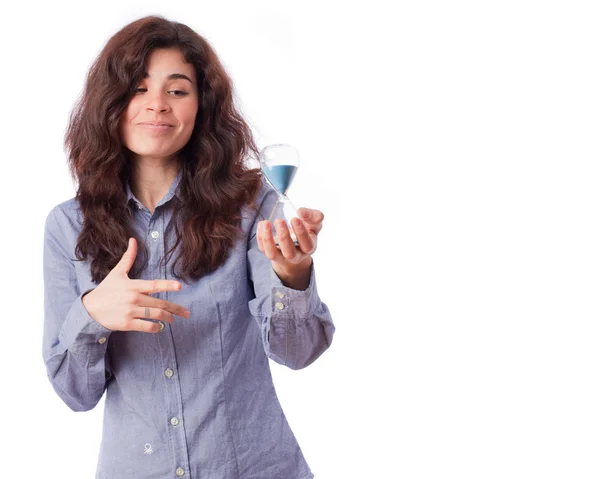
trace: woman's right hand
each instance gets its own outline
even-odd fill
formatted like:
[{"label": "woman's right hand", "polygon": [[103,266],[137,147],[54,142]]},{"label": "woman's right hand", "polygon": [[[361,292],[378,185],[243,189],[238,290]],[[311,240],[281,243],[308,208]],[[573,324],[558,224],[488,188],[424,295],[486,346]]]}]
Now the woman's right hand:
[{"label": "woman's right hand", "polygon": [[[190,314],[188,310],[181,306],[171,302],[149,296],[149,294],[158,292],[177,291],[181,290],[181,285],[178,281],[129,279],[128,274],[134,263],[137,253],[137,241],[133,238],[129,238],[128,248],[119,262],[96,288],[83,296],[82,301],[87,311],[93,319],[108,329],[115,331],[138,331],[156,333],[161,329],[159,324],[138,318],[148,318],[173,323],[175,314],[182,317],[188,318]],[[146,307],[150,314],[146,315]]]}]

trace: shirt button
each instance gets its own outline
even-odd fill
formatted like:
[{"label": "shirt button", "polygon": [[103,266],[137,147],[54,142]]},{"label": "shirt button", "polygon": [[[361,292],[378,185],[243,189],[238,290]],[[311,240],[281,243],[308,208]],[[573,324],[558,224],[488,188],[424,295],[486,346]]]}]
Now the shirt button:
[{"label": "shirt button", "polygon": [[160,323],[160,330],[158,331],[163,331],[164,327],[165,327],[164,322],[160,322],[159,325]]},{"label": "shirt button", "polygon": [[168,368],[167,368],[164,373],[167,378],[171,378],[173,375],[174,374],[172,369]]},{"label": "shirt button", "polygon": [[97,341],[101,344],[104,344],[106,341],[106,337],[102,337]]},{"label": "shirt button", "polygon": [[283,298],[284,296],[284,294],[282,292],[278,291],[277,293],[276,291],[276,296],[279,298]]},{"label": "shirt button", "polygon": [[159,232],[157,231],[153,231],[151,234],[151,235],[153,239],[157,239],[159,236]]},{"label": "shirt button", "polygon": [[284,304],[280,302],[277,302],[275,305],[275,307],[279,310],[285,309],[284,308]]},{"label": "shirt button", "polygon": [[142,209],[142,205],[140,203],[136,203],[138,209]]},{"label": "shirt button", "polygon": [[172,417],[170,421],[173,426],[177,426],[179,423],[179,421],[177,417]]},{"label": "shirt button", "polygon": [[175,472],[178,477],[182,477],[185,473],[184,469],[180,467],[178,467]]}]

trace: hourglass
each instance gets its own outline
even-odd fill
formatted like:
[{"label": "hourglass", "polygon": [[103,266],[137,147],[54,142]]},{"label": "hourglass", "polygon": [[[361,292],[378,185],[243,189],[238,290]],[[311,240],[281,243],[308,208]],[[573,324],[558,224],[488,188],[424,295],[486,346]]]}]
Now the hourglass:
[{"label": "hourglass", "polygon": [[[287,192],[297,171],[299,164],[299,154],[295,147],[285,144],[272,144],[264,148],[260,153],[260,164],[262,170],[270,184],[275,188],[279,195],[278,199],[268,219],[271,224],[274,238],[276,238],[275,220],[280,219],[284,219],[286,223],[293,241],[296,246],[299,244],[291,224],[291,219],[298,216],[296,209],[287,196]],[[279,244],[277,241],[276,245],[279,249]]]}]

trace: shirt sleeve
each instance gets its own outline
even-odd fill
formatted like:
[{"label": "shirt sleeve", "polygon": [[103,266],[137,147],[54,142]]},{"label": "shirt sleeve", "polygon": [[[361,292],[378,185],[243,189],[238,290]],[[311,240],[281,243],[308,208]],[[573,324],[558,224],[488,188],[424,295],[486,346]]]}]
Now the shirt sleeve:
[{"label": "shirt sleeve", "polygon": [[249,301],[249,309],[259,325],[264,349],[268,357],[281,364],[295,370],[304,368],[316,360],[331,344],[335,329],[330,312],[326,304],[322,302],[317,291],[314,261],[311,266],[310,281],[306,290],[297,290],[284,286],[272,267],[271,262],[258,247],[256,236],[257,224],[268,216],[277,199],[277,193],[271,186],[262,202],[257,216],[250,232],[247,253],[249,278],[254,287],[255,297]]},{"label": "shirt sleeve", "polygon": [[42,353],[50,382],[61,399],[74,411],[84,411],[92,409],[99,401],[104,392],[106,383],[111,376],[107,350],[109,336],[112,332],[93,319],[83,305],[82,296],[90,290],[79,292],[74,263],[75,259],[71,259],[61,230],[68,230],[68,220],[59,207],[55,207],[48,215],[45,223],[43,261],[44,297],[44,324]]}]

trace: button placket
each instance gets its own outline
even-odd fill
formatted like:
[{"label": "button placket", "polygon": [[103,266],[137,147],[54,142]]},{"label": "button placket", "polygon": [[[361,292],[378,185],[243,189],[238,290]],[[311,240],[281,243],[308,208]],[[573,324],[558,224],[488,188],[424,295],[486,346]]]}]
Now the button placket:
[{"label": "button placket", "polygon": [[[163,333],[157,336],[162,352],[162,365],[167,382],[167,410],[176,413],[183,410],[179,381],[176,371],[177,365],[172,335],[165,322],[160,321],[160,329]],[[149,243],[150,259],[152,266],[149,273],[153,278],[168,279],[167,267],[160,268],[160,258],[164,257],[168,231],[165,230],[165,224],[169,224],[170,215],[158,205],[147,226],[146,232]],[[165,419],[171,427],[168,434],[173,442],[182,453],[174,459],[179,463],[174,471],[176,477],[188,477],[189,467],[187,459],[187,450],[185,434],[183,427],[183,419],[175,415],[168,415]],[[169,299],[169,293],[162,292],[156,296],[162,299]]]}]

